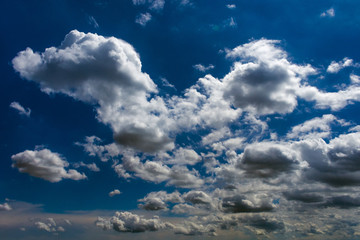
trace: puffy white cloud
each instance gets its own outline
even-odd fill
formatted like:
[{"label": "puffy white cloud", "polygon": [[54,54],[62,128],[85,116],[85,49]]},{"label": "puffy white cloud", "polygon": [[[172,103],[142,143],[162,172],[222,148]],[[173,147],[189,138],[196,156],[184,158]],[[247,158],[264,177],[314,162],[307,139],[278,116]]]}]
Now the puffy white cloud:
[{"label": "puffy white cloud", "polygon": [[135,22],[141,25],[142,26],[146,26],[147,23],[152,19],[152,15],[151,14],[147,12],[148,13],[142,13],[137,16]]},{"label": "puffy white cloud", "polygon": [[292,128],[291,130],[287,135],[288,138],[328,138],[331,133],[331,129],[330,125],[335,123],[339,123],[340,125],[345,126],[349,124],[343,120],[341,120],[337,119],[334,115],[330,114],[326,114],[321,117],[316,117],[310,120],[308,120],[303,123],[293,127]]},{"label": "puffy white cloud", "polygon": [[127,178],[131,176],[126,171],[134,172],[136,176],[144,180],[155,182],[157,183],[166,181],[168,185],[173,185],[182,188],[195,188],[199,187],[205,183],[199,176],[198,172],[195,170],[190,170],[184,166],[175,165],[171,168],[159,161],[149,161],[141,162],[139,157],[129,156],[125,155],[122,159],[122,163],[114,166],[115,170],[120,175],[118,176]]},{"label": "puffy white cloud", "polygon": [[183,196],[184,200],[193,204],[210,204],[212,201],[211,197],[209,195],[202,191],[191,191],[189,192],[184,194]]},{"label": "puffy white cloud", "polygon": [[97,156],[101,161],[106,162],[111,159],[121,154],[124,150],[118,145],[114,143],[105,145],[101,145],[99,144],[103,141],[101,139],[95,136],[87,136],[85,139],[86,143],[83,143],[77,142],[74,144],[83,147],[85,152],[89,154],[89,156]]},{"label": "puffy white cloud", "polygon": [[327,92],[321,91],[315,87],[311,86],[305,86],[297,90],[298,97],[299,96],[307,101],[315,101],[315,107],[317,108],[324,109],[329,108],[334,111],[338,111],[342,109],[348,105],[356,101],[360,101],[360,87],[356,85],[350,85],[344,89],[336,92]]},{"label": "puffy white cloud", "polygon": [[91,101],[96,100],[101,104],[106,102],[110,103],[122,95],[128,90],[131,95],[135,89],[155,92],[156,87],[147,74],[141,72],[141,63],[138,55],[130,44],[115,38],[107,38],[94,34],[88,33],[86,34],[75,30],[66,35],[64,40],[58,48],[54,47],[47,48],[43,53],[34,53],[32,49],[28,48],[24,51],[18,53],[18,56],[14,58],[12,62],[15,69],[24,78],[38,82],[44,91],[62,92],[75,98],[85,101]]},{"label": "puffy white cloud", "polygon": [[12,210],[11,206],[7,203],[3,203],[5,204],[0,204],[0,211],[8,211]]},{"label": "puffy white cloud", "polygon": [[[243,62],[235,62],[232,71],[224,77],[224,97],[230,100],[234,106],[259,115],[278,113],[288,113],[293,111],[297,104],[296,90],[300,87],[300,80],[310,74],[315,73],[315,70],[309,65],[302,66],[294,64],[288,61],[286,52],[276,46],[280,41],[261,39],[237,47],[227,53],[227,57],[232,58],[236,58],[240,57]],[[250,60],[245,63],[244,60]]]},{"label": "puffy white cloud", "polygon": [[214,68],[215,66],[211,64],[210,64],[207,66],[205,66],[201,64],[195,64],[197,65],[193,65],[193,68],[201,72],[205,72]]},{"label": "puffy white cloud", "polygon": [[116,195],[118,195],[122,193],[117,189],[115,189],[109,193],[109,196],[112,197]]},{"label": "puffy white cloud", "polygon": [[60,226],[57,226],[56,221],[52,218],[47,218],[46,221],[47,223],[40,221],[35,222],[35,226],[40,230],[43,230],[49,232],[57,233],[61,232],[65,232],[65,231],[64,227]]},{"label": "puffy white cloud", "polygon": [[76,180],[87,179],[86,175],[77,171],[73,169],[66,170],[65,168],[69,166],[69,163],[65,160],[57,153],[52,152],[47,149],[33,151],[29,150],[13,155],[11,158],[13,162],[12,167],[17,168],[22,173],[26,173],[34,177],[41,178],[48,181],[53,182],[58,182],[64,179],[69,179]]},{"label": "puffy white cloud", "polygon": [[122,232],[138,232],[153,231],[157,231],[163,229],[172,229],[173,225],[167,222],[163,222],[157,217],[150,219],[146,219],[138,215],[128,212],[116,212],[114,216],[110,219],[99,218],[96,222],[96,226],[103,228],[104,230],[113,228],[115,231]]},{"label": "puffy white cloud", "polygon": [[22,77],[39,83],[43,91],[50,92],[60,92],[79,100],[95,104],[97,108],[98,118],[102,123],[109,124],[112,128],[117,142],[126,146],[136,148],[142,151],[170,150],[173,146],[172,140],[167,136],[169,129],[170,121],[166,115],[166,109],[164,101],[160,97],[149,98],[149,94],[158,92],[156,86],[147,74],[141,71],[141,62],[139,56],[131,45],[119,39],[112,37],[105,37],[90,33],[86,34],[73,29],[65,38],[59,47],[49,47],[42,53],[35,53],[29,48],[19,53],[12,61],[14,69],[19,72]]},{"label": "puffy white cloud", "polygon": [[321,17],[335,17],[335,12],[334,8],[329,8],[331,9],[328,9],[320,14]]},{"label": "puffy white cloud", "polygon": [[9,106],[14,109],[16,109],[19,113],[21,115],[26,115],[24,116],[30,117],[31,111],[30,107],[29,109],[28,107],[25,111],[25,108],[17,102],[11,102]]},{"label": "puffy white cloud", "polygon": [[184,202],[183,198],[182,197],[178,191],[176,191],[172,193],[168,193],[164,191],[160,191],[158,192],[152,192],[146,195],[143,199],[139,199],[138,201],[143,203],[144,204],[139,204],[138,207],[143,209],[152,211],[163,210],[168,210],[167,202],[172,203],[179,203]]},{"label": "puffy white cloud", "polygon": [[200,78],[195,85],[185,90],[184,97],[173,96],[169,101],[169,113],[171,117],[176,124],[176,129],[185,130],[197,128],[203,128],[207,127],[214,128],[221,128],[225,125],[238,118],[241,113],[241,109],[236,109],[232,108],[229,102],[224,99],[224,86],[223,82],[210,75],[206,75],[204,78]]},{"label": "puffy white cloud", "polygon": [[342,69],[346,67],[351,67],[351,66],[355,67],[359,67],[359,64],[353,62],[353,60],[346,57],[341,61],[337,62],[336,61],[332,61],[328,67],[327,70],[328,73],[337,73]]},{"label": "puffy white cloud", "polygon": [[171,156],[169,160],[165,160],[165,161],[167,164],[179,165],[194,165],[201,161],[202,158],[193,150],[192,149],[188,149],[182,148],[180,147],[173,152],[173,156]]},{"label": "puffy white cloud", "polygon": [[43,230],[49,232],[53,231],[52,230],[48,225],[42,222],[36,222],[35,225],[36,225],[38,229]]}]

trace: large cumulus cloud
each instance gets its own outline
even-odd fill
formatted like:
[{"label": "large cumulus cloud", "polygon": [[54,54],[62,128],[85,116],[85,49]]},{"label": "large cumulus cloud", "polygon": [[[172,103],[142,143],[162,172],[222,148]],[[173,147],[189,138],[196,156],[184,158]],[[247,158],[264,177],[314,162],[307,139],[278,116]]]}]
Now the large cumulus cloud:
[{"label": "large cumulus cloud", "polygon": [[65,38],[59,47],[50,47],[41,53],[35,52],[29,48],[18,53],[12,62],[14,68],[22,77],[39,83],[42,90],[49,93],[54,92],[60,92],[77,99],[97,105],[98,119],[112,127],[117,142],[146,152],[150,152],[162,149],[169,149],[173,147],[171,140],[167,137],[166,128],[167,124],[166,119],[158,116],[164,104],[158,97],[148,100],[150,93],[157,93],[157,87],[147,74],[141,71],[141,62],[138,54],[130,44],[114,37],[105,37],[90,33],[86,34],[73,29]]},{"label": "large cumulus cloud", "polygon": [[242,61],[235,62],[232,71],[224,77],[224,84],[225,86],[224,97],[229,99],[235,107],[245,109],[256,114],[287,113],[292,112],[297,104],[296,89],[299,87],[301,79],[307,75],[315,73],[315,70],[309,65],[302,66],[294,64],[288,61],[286,52],[276,46],[280,41],[262,39],[260,40],[251,42],[237,47],[227,53],[227,56],[231,58],[240,58]]}]

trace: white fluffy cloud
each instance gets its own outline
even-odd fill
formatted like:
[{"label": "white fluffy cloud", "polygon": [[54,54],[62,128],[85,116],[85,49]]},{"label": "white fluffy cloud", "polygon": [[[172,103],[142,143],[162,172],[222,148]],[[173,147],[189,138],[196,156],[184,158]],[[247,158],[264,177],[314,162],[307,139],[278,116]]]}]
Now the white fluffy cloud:
[{"label": "white fluffy cloud", "polygon": [[138,201],[144,203],[138,205],[139,207],[144,209],[153,211],[158,210],[167,210],[167,206],[166,202],[175,203],[179,203],[184,201],[179,192],[175,191],[175,192],[169,194],[164,191],[160,191],[158,192],[152,192],[146,195],[143,199],[139,199]]},{"label": "white fluffy cloud", "polygon": [[286,52],[276,46],[280,41],[261,39],[237,47],[227,53],[227,57],[232,58],[240,58],[242,61],[234,63],[232,71],[224,77],[224,97],[230,100],[234,106],[259,115],[278,113],[288,113],[293,111],[297,104],[296,90],[300,87],[300,80],[310,74],[314,74],[315,70],[309,65],[302,66],[294,64],[288,61]]},{"label": "white fluffy cloud", "polygon": [[291,130],[287,135],[288,138],[327,138],[331,133],[331,124],[337,123],[343,126],[345,126],[349,124],[343,120],[341,120],[337,119],[334,115],[330,114],[326,114],[321,117],[316,117],[301,124],[294,126]]},{"label": "white fluffy cloud", "polygon": [[35,222],[35,226],[40,230],[44,230],[45,231],[54,233],[65,232],[65,231],[64,227],[60,226],[57,226],[57,225],[56,221],[52,218],[48,218],[44,221],[39,221]]},{"label": "white fluffy cloud", "polygon": [[110,219],[98,218],[96,225],[104,229],[113,229],[119,232],[138,232],[153,231],[157,231],[163,229],[169,229],[174,228],[172,224],[166,222],[162,222],[157,216],[151,219],[147,219],[135,214],[128,212],[116,212],[114,216]]},{"label": "white fluffy cloud", "polygon": [[329,73],[337,73],[342,69],[346,67],[354,66],[359,65],[354,63],[353,64],[353,60],[345,57],[342,61],[336,62],[337,61],[332,61],[330,65],[328,66],[327,71]]},{"label": "white fluffy cloud", "polygon": [[19,53],[12,61],[15,70],[19,72],[22,77],[39,83],[44,92],[60,92],[77,99],[97,105],[98,119],[106,124],[110,124],[114,132],[115,138],[118,143],[144,151],[152,152],[164,149],[168,150],[173,148],[172,140],[167,136],[169,121],[164,111],[166,111],[165,103],[158,97],[148,100],[149,94],[158,92],[156,86],[147,74],[141,71],[141,62],[139,56],[131,45],[119,39],[112,37],[107,38],[91,33],[82,33],[73,29],[65,38],[59,47],[49,47],[42,53],[38,53],[29,48]]},{"label": "white fluffy cloud", "polygon": [[76,180],[87,179],[86,175],[77,171],[73,169],[66,170],[65,168],[69,166],[69,163],[65,160],[57,153],[52,152],[47,149],[33,151],[29,150],[13,155],[11,158],[13,162],[12,167],[16,168],[22,173],[26,173],[34,177],[41,178],[48,181],[53,182],[58,182],[64,179],[69,179]]},{"label": "white fluffy cloud", "polygon": [[109,196],[112,197],[116,195],[118,195],[122,193],[117,189],[115,189],[109,193]]},{"label": "white fluffy cloud", "polygon": [[204,184],[204,180],[199,177],[199,173],[195,170],[190,170],[184,166],[174,165],[176,166],[170,167],[159,161],[148,161],[142,162],[139,157],[125,155],[122,159],[122,163],[114,166],[116,172],[118,173],[119,177],[129,178],[130,174],[127,172],[132,172],[138,177],[145,180],[158,183],[166,181],[168,185],[173,185],[177,187],[184,188],[195,188],[199,187]]},{"label": "white fluffy cloud", "polygon": [[360,86],[356,85],[357,84],[353,84],[348,86],[344,89],[336,92],[327,92],[321,91],[315,87],[311,86],[303,86],[302,88],[298,89],[297,93],[299,96],[307,101],[314,101],[316,108],[324,109],[329,108],[334,111],[338,111],[342,109],[348,105],[356,101],[360,101]]},{"label": "white fluffy cloud", "polygon": [[29,108],[26,109],[21,105],[17,102],[11,102],[9,106],[14,109],[16,109],[19,113],[20,115],[24,115],[28,117],[30,117],[31,111],[31,109]]}]

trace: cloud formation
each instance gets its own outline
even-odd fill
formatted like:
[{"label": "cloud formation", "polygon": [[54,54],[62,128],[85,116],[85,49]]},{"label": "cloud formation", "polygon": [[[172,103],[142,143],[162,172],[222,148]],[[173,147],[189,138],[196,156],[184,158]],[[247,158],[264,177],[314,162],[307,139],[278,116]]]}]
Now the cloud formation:
[{"label": "cloud formation", "polygon": [[29,150],[13,155],[11,158],[13,162],[12,167],[16,168],[22,173],[26,173],[34,177],[41,178],[50,182],[58,182],[64,179],[80,180],[88,178],[84,173],[80,173],[73,169],[66,170],[65,168],[69,166],[69,163],[65,160],[57,153],[52,152],[47,149],[33,151]]},{"label": "cloud formation", "polygon": [[14,109],[18,111],[20,115],[24,115],[28,117],[30,117],[31,111],[30,107],[29,109],[28,107],[25,111],[25,108],[17,102],[11,102],[9,106]]},{"label": "cloud formation", "polygon": [[7,203],[3,203],[5,204],[0,204],[0,211],[8,211],[12,210],[11,206]]},{"label": "cloud formation", "polygon": [[109,192],[109,196],[112,197],[116,195],[118,195],[122,193],[117,189],[112,190],[114,191]]},{"label": "cloud formation", "polygon": [[119,232],[138,232],[153,231],[157,231],[161,229],[166,229],[173,228],[173,224],[162,222],[159,218],[155,217],[151,219],[142,218],[141,216],[128,212],[116,212],[114,216],[110,219],[99,218],[96,222],[96,226],[103,228],[105,230],[109,229],[113,229]]},{"label": "cloud formation", "polygon": [[135,22],[144,27],[152,18],[152,15],[151,14],[147,12],[148,13],[142,13],[137,16]]}]

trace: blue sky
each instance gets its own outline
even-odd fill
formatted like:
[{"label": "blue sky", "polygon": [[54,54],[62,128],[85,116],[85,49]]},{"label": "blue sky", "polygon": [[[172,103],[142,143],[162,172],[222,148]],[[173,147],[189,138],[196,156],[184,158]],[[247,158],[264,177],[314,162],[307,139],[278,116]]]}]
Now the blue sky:
[{"label": "blue sky", "polygon": [[219,237],[226,239],[360,239],[359,213],[360,199],[360,120],[359,116],[360,86],[360,4],[356,1],[229,1],[162,0],[26,1],[3,1],[0,11],[1,45],[0,144],[0,235],[8,239],[154,239],[213,239]]}]

